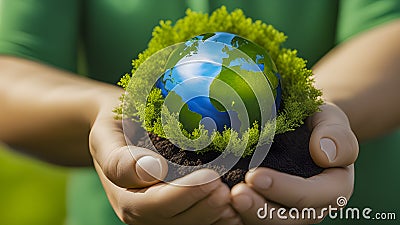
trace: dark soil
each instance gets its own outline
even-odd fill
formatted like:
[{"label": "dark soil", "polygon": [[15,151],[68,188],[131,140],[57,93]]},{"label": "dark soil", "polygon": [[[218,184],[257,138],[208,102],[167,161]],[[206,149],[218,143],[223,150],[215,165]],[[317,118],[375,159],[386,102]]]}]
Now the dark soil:
[{"label": "dark soil", "polygon": [[[276,135],[273,143],[268,154],[264,159],[260,167],[267,167],[290,174],[307,178],[321,173],[323,169],[315,164],[310,156],[308,147],[311,131],[304,125],[294,131]],[[205,154],[199,154],[192,151],[185,151],[180,149],[166,139],[160,138],[153,134],[150,134],[150,138],[159,153],[169,160],[179,165],[192,166],[202,165],[211,161],[218,157],[220,153],[214,152],[208,152]],[[222,177],[223,182],[227,183],[229,187],[231,187],[238,183],[242,182],[248,169],[251,157],[241,158],[237,164]],[[183,171],[175,170],[175,178],[186,174]],[[218,170],[224,168],[211,168]]]}]

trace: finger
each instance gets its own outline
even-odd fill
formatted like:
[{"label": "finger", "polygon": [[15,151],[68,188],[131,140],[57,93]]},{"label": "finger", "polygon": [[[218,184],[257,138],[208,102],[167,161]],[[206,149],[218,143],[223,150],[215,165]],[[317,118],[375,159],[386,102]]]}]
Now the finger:
[{"label": "finger", "polygon": [[358,155],[359,149],[358,143],[356,137],[351,129],[347,118],[343,111],[333,104],[327,103],[320,107],[322,111],[316,113],[307,120],[312,130],[312,132],[309,144],[310,153],[315,163],[320,166],[325,168],[334,167],[344,167],[354,163]]},{"label": "finger", "polygon": [[323,219],[324,215],[321,215],[319,219],[318,216],[316,213],[315,220],[313,216],[309,218],[295,217],[297,215],[289,214],[289,210],[275,203],[266,201],[266,199],[257,193],[253,190],[247,185],[242,183],[233,187],[231,191],[232,195],[232,204],[235,209],[240,215],[242,219],[245,224],[259,225],[266,224],[312,224],[320,222]]},{"label": "finger", "polygon": [[138,188],[148,186],[158,182],[164,178],[168,171],[168,165],[164,158],[160,155],[148,149],[132,146],[127,146],[125,140],[122,128],[121,121],[115,121],[112,117],[103,119],[98,119],[93,125],[90,135],[90,147],[93,158],[97,162],[108,179],[118,186],[126,188]]},{"label": "finger", "polygon": [[221,185],[215,190],[207,197],[201,200],[195,204],[185,211],[171,218],[176,221],[174,224],[200,224],[198,225],[212,224],[221,219],[225,219],[238,217],[236,213],[230,205],[230,189],[225,184]]},{"label": "finger", "polygon": [[243,223],[240,217],[238,216],[231,218],[227,218],[221,219],[211,225],[243,225]]},{"label": "finger", "polygon": [[101,168],[98,163],[94,159],[94,165],[104,189],[108,199],[115,213],[121,221],[126,224],[132,224],[136,222],[137,214],[131,204],[127,204],[123,201],[128,201],[130,203],[135,200],[135,195],[129,192],[124,188],[117,186],[108,179],[104,174]]},{"label": "finger", "polygon": [[[146,193],[149,197],[147,211],[157,210],[160,208],[164,209],[160,212],[160,216],[167,218],[175,216],[190,208],[203,199],[207,197],[215,190],[224,185],[219,178],[219,174],[212,170],[208,169],[201,169],[174,181],[175,184],[184,184],[185,186],[171,185],[173,184],[163,185],[156,189],[150,189]],[[187,186],[191,183],[197,184],[202,183],[204,184],[193,186]]]},{"label": "finger", "polygon": [[306,179],[299,177],[283,173],[267,168],[258,168],[253,171],[247,173],[245,179],[247,184],[265,198],[289,207],[318,207],[325,206],[330,204],[334,205],[338,197],[343,196],[348,199],[352,194],[354,182],[354,166],[351,165],[345,168],[332,168],[324,170],[321,174]]}]

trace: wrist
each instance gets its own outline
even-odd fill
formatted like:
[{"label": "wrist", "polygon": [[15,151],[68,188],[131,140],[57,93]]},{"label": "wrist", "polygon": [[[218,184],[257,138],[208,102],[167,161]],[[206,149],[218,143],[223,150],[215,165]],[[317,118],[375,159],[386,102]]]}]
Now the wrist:
[{"label": "wrist", "polygon": [[91,127],[100,114],[104,116],[109,116],[113,117],[114,115],[113,111],[120,103],[120,97],[124,91],[123,89],[113,85],[105,84],[98,84],[86,93],[82,99],[80,104],[83,109],[83,118],[86,123],[90,124],[90,128]]}]

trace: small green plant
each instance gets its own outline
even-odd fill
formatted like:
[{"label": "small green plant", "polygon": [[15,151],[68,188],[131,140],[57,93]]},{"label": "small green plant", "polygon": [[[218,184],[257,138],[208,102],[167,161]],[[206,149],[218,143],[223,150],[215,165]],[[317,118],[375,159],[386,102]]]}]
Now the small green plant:
[{"label": "small green plant", "polygon": [[[316,112],[322,103],[321,92],[313,86],[312,71],[306,68],[306,61],[296,55],[298,51],[284,48],[282,44],[287,38],[283,33],[268,25],[258,20],[254,21],[244,15],[242,10],[238,9],[229,13],[224,6],[215,11],[210,15],[187,10],[185,17],[179,20],[174,24],[170,21],[161,21],[159,26],[154,28],[151,39],[146,50],[139,54],[138,58],[133,60],[131,74],[124,75],[118,84],[128,92],[120,100],[129,104],[122,104],[114,110],[118,117],[137,118],[148,132],[153,133],[161,137],[166,137],[165,131],[172,131],[178,126],[182,135],[173,141],[184,149],[197,148],[186,141],[188,139],[197,140],[197,144],[211,143],[206,147],[197,152],[203,153],[211,150],[223,152],[224,150],[243,157],[251,155],[257,146],[273,142],[273,135],[292,131],[304,123],[305,118]],[[254,42],[267,50],[275,63],[282,78],[282,93],[283,105],[274,121],[270,121],[263,125],[255,123],[241,135],[228,127],[222,132],[214,131],[211,135],[202,125],[190,132],[186,131],[180,123],[177,115],[162,110],[169,110],[163,107],[164,100],[160,89],[153,88],[147,97],[147,101],[144,105],[131,96],[140,96],[140,87],[147,84],[145,78],[134,86],[129,85],[132,77],[145,60],[158,51],[174,44],[183,42],[197,35],[210,32],[227,32],[236,34]],[[167,123],[162,124],[161,117],[162,112],[165,112]]]}]

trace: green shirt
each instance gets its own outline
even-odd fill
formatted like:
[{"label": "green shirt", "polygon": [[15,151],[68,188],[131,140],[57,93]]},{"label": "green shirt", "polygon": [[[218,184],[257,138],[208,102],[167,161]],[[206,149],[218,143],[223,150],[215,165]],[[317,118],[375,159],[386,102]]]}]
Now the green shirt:
[{"label": "green shirt", "polygon": [[[51,0],[32,0],[28,1],[4,0],[0,4],[0,53],[27,58],[106,82],[116,83],[123,74],[130,71],[131,60],[144,50],[151,36],[151,32],[161,19],[174,21],[183,16],[187,8],[210,12],[225,3],[230,11],[235,8],[242,8],[247,16],[272,24],[278,29],[286,33],[289,38],[284,47],[297,48],[301,56],[307,59],[310,67],[335,45],[363,31],[400,17],[400,1],[394,0],[379,1],[365,0],[340,1],[336,0],[304,0],[300,1],[284,0],[261,0],[247,1],[215,0],[211,1],[193,0],[184,1],[180,0],[88,0],[84,1],[74,0],[57,1]],[[398,175],[400,152],[400,133],[395,133],[384,138],[361,146],[360,158],[356,164],[356,181],[355,192],[349,204],[350,206],[364,207],[368,206],[377,211],[396,211],[399,218],[400,209],[392,199],[400,199],[400,179]],[[98,179],[93,169],[77,169],[72,172],[69,184],[68,201],[68,215],[67,224],[72,225],[102,224],[107,225],[120,223],[109,205]],[[335,223],[350,221],[342,220],[335,220]]]}]

